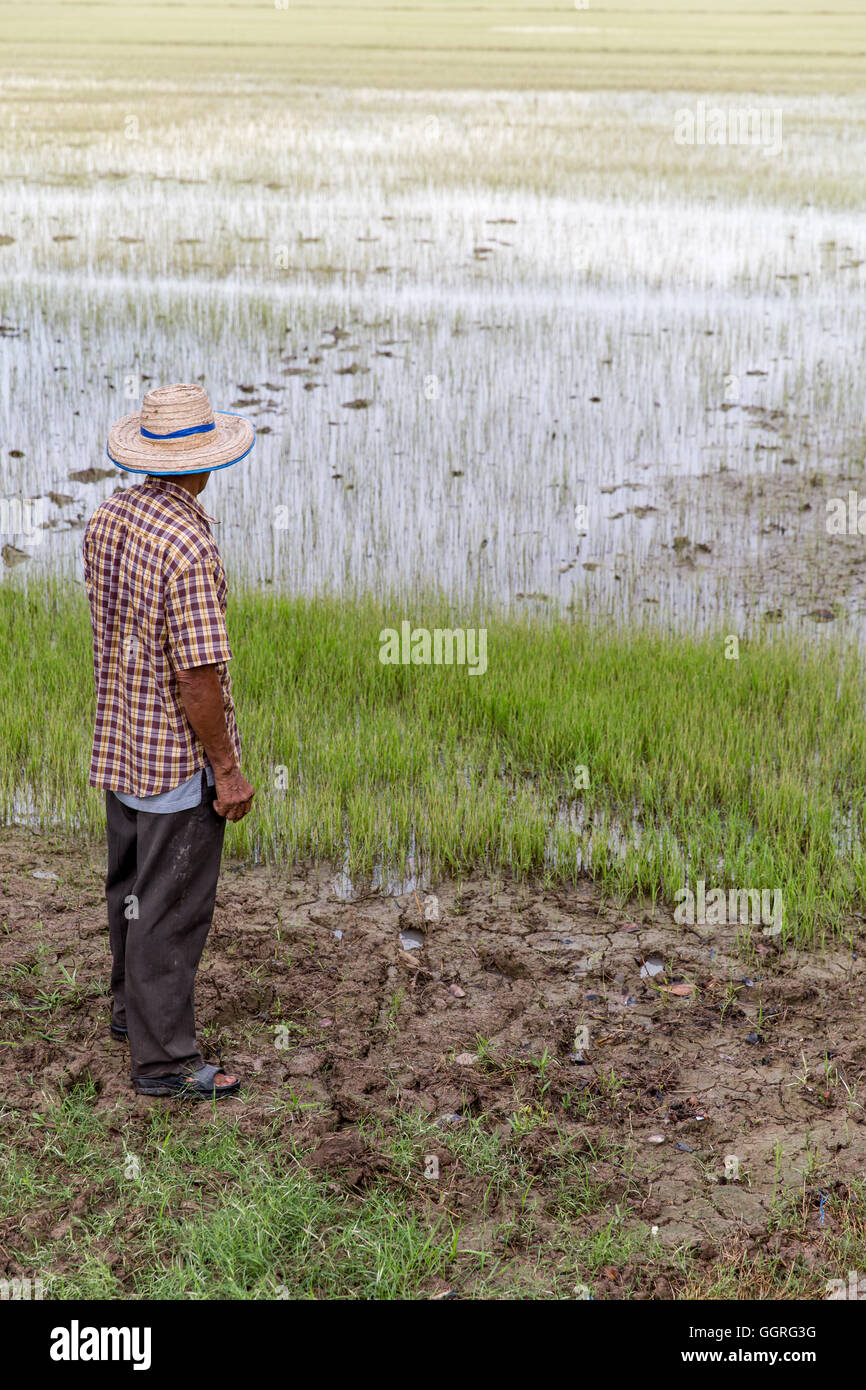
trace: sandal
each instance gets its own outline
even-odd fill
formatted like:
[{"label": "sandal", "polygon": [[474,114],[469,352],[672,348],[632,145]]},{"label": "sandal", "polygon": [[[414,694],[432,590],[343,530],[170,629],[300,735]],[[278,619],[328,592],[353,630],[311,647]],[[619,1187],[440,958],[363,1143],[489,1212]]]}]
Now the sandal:
[{"label": "sandal", "polygon": [[214,1079],[221,1072],[221,1067],[213,1064],[206,1064],[193,1073],[169,1075],[154,1078],[144,1077],[132,1077],[134,1089],[138,1094],[152,1096],[172,1096],[188,1099],[217,1099],[234,1094],[240,1089],[240,1079],[228,1085],[220,1086],[214,1085]]},{"label": "sandal", "polygon": [[112,1037],[119,1041],[124,1042],[128,1041],[128,1028],[117,1024],[112,1020],[110,1022],[110,1033]]}]

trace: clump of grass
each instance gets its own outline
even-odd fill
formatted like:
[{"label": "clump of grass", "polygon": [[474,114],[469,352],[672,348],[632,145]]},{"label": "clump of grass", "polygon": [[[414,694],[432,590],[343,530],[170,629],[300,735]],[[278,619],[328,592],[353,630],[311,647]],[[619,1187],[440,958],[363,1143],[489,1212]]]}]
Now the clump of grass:
[{"label": "clump of grass", "polygon": [[24,1146],[0,1159],[5,1196],[0,1213],[14,1211],[27,1230],[46,1206],[60,1221],[48,1237],[30,1246],[25,1235],[17,1253],[31,1277],[42,1277],[49,1297],[245,1298],[252,1299],[333,1297],[392,1298],[415,1296],[450,1267],[455,1235],[446,1220],[425,1222],[385,1185],[376,1186],[363,1202],[310,1173],[299,1160],[294,1145],[280,1147],[275,1127],[267,1146],[240,1135],[237,1124],[216,1124],[201,1136],[164,1112],[152,1114],[144,1131],[125,1125],[122,1147],[93,1108],[94,1092],[83,1086],[49,1109],[39,1122],[45,1133],[38,1156]]},{"label": "clump of grass", "polygon": [[[461,616],[462,625],[488,628],[488,669],[472,678],[465,667],[380,664],[380,629],[399,625],[403,610],[374,600],[295,599],[248,592],[233,599],[228,619],[234,650],[233,677],[247,772],[257,789],[254,814],[228,832],[228,852],[268,860],[309,858],[343,864],[350,876],[420,865],[430,877],[475,870],[544,875],[566,883],[587,872],[615,899],[644,894],[672,905],[685,882],[782,892],[786,937],[809,943],[845,927],[846,915],[862,907],[866,880],[861,817],[866,761],[862,732],[863,679],[856,653],[840,643],[818,652],[781,635],[742,640],[739,660],[726,660],[722,636],[667,637],[645,628],[619,630],[573,618],[537,625],[490,611]],[[89,621],[82,595],[62,587],[0,587],[0,738],[5,754],[0,775],[0,815],[9,822],[29,812],[36,824],[99,835],[104,821],[103,797],[86,786],[93,703]],[[452,627],[458,622],[442,600],[416,605],[415,626]]]},{"label": "clump of grass", "polygon": [[[863,1267],[864,1191],[858,1183],[833,1208],[833,1220],[816,1261],[725,1241],[707,1265],[685,1246],[667,1250],[640,1216],[640,1188],[630,1149],[597,1134],[592,1145],[558,1131],[550,1134],[543,1171],[520,1137],[472,1117],[445,1133],[419,1111],[383,1111],[363,1127],[379,1171],[360,1189],[348,1188],[338,1177],[309,1170],[304,1157],[317,1140],[301,1132],[286,1139],[285,1121],[294,1111],[280,1092],[253,1136],[244,1132],[243,1118],[220,1111],[202,1119],[162,1108],[143,1115],[97,1109],[95,1083],[85,1074],[74,1088],[36,1113],[6,1111],[7,1142],[0,1156],[0,1220],[6,1221],[8,1254],[28,1279],[40,1279],[48,1298],[157,1299],[426,1298],[445,1285],[473,1298],[591,1296],[613,1279],[620,1297],[664,1288],[663,1297],[823,1297],[828,1279]],[[778,1209],[792,1235],[808,1241],[815,1216],[795,1194],[779,1194]],[[456,1164],[429,1182],[428,1157],[445,1146]],[[475,1198],[460,1212],[452,1211],[452,1200],[469,1185]]]}]

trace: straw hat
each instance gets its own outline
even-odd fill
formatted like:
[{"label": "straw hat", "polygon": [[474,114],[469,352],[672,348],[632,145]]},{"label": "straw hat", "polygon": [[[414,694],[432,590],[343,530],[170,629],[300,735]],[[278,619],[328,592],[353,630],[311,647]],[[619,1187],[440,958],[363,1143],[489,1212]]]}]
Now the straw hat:
[{"label": "straw hat", "polygon": [[242,460],[251,450],[255,441],[255,427],[246,417],[228,412],[214,412],[204,389],[199,385],[177,384],[153,389],[144,396],[141,411],[123,417],[111,427],[108,438],[107,453],[112,462],[125,471],[167,476],[195,473],[223,468]]}]

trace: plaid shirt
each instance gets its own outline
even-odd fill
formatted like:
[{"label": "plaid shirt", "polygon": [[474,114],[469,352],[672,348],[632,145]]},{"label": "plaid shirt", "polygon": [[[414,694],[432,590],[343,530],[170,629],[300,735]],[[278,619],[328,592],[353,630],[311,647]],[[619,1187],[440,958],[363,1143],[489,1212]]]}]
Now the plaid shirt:
[{"label": "plaid shirt", "polygon": [[95,510],[86,528],[83,544],[85,583],[91,610],[97,706],[89,784],[144,797],[177,787],[205,765],[206,752],[188,722],[178,694],[176,671],[213,664],[217,666],[231,744],[239,763],[240,745],[226,661],[232,658],[225,625],[227,586],[222,561],[208,522],[212,520],[194,497],[168,478],[149,478],[143,483],[113,495]]}]

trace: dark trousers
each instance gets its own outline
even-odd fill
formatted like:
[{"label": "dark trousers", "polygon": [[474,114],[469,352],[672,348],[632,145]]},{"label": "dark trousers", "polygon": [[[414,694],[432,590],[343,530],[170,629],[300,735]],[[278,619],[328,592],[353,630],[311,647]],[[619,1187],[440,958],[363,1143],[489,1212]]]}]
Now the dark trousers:
[{"label": "dark trousers", "polygon": [[136,811],[125,806],[109,790],[106,794],[108,861],[106,888],[112,967],[113,1022],[128,1028],[132,1077],[155,1077],[198,1069],[204,1062],[197,1047],[193,1000],[195,977],[211,923],[226,821],[213,810],[215,795],[202,772],[202,801],[196,809],[164,814]]}]

